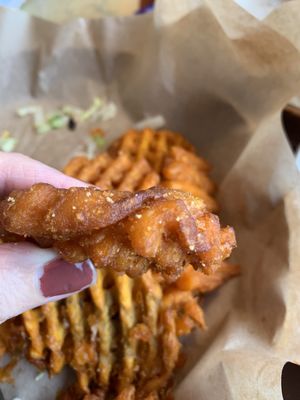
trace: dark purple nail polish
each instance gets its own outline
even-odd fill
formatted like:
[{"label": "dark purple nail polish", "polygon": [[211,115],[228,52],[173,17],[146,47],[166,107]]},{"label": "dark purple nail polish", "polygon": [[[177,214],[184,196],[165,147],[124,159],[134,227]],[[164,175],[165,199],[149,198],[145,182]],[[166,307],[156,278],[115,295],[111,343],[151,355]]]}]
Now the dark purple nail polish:
[{"label": "dark purple nail polish", "polygon": [[88,286],[93,282],[95,274],[93,265],[91,261],[87,260],[82,263],[73,264],[61,259],[55,259],[43,266],[43,273],[40,279],[40,286],[43,296],[50,297],[72,293],[80,290]]}]

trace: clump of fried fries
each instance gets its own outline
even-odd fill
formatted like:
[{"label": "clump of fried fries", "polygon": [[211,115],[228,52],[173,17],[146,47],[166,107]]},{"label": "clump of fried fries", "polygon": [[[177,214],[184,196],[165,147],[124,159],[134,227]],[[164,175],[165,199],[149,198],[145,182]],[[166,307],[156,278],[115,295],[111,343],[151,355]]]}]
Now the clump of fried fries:
[{"label": "clump of fried fries", "polygon": [[[169,398],[173,374],[178,364],[181,348],[180,337],[188,334],[196,327],[205,328],[204,314],[198,300],[203,294],[213,290],[231,277],[240,273],[237,266],[224,262],[216,272],[206,276],[189,265],[175,282],[171,283],[160,274],[151,270],[133,279],[126,275],[119,275],[111,270],[99,269],[97,282],[94,286],[65,300],[47,304],[37,309],[25,312],[22,316],[6,323],[2,329],[11,331],[11,343],[4,343],[3,348],[14,354],[16,350],[26,353],[29,360],[42,369],[47,369],[51,375],[59,373],[65,365],[69,365],[77,372],[77,383],[59,395],[61,400],[103,400],[107,399],[124,400],[156,400]],[[201,198],[209,211],[216,211],[217,205],[212,196],[215,186],[208,176],[209,166],[205,161],[196,155],[192,146],[179,135],[169,131],[154,131],[147,129],[142,132],[130,131],[112,145],[110,149],[91,160],[83,156],[74,157],[65,168],[65,173],[98,186],[105,191],[113,189],[132,192],[148,189],[154,186],[185,191]]]},{"label": "clump of fried fries", "polygon": [[[191,264],[197,269],[203,268],[208,272],[216,270],[223,260],[228,258],[235,243],[233,228],[221,228],[217,216],[208,211],[207,204],[213,209],[212,202],[205,196],[200,197],[201,193],[210,193],[214,187],[206,172],[208,167],[204,160],[184,148],[188,147],[180,136],[170,132],[154,132],[146,129],[142,134],[140,146],[136,149],[139,138],[138,132],[129,132],[111,148],[111,152],[116,154],[114,158],[107,152],[90,161],[81,157],[73,159],[66,168],[65,172],[95,184],[104,190],[100,190],[93,187],[83,188],[58,189],[46,184],[38,184],[27,190],[14,191],[0,203],[0,221],[8,236],[15,234],[28,238],[33,238],[50,246],[56,247],[65,259],[72,262],[78,262],[90,258],[97,267],[110,268],[134,276],[142,273],[151,267],[166,275],[177,277],[187,264]],[[160,185],[168,188],[155,188],[138,191],[136,186],[149,187],[149,181],[158,185],[160,176],[164,177]],[[171,145],[174,141],[178,141],[185,147]],[[6,234],[1,236],[5,240]]]},{"label": "clump of fried fries", "polygon": [[26,190],[12,192],[7,199],[0,202],[0,218],[5,229],[10,232],[28,238],[33,238],[59,250],[60,254],[70,262],[79,262],[90,258],[96,267],[116,270],[134,277],[152,268],[168,276],[178,277],[185,266],[192,263],[195,268],[213,271],[218,268],[224,259],[228,258],[236,242],[232,227],[221,228],[217,216],[207,211],[203,201],[188,193],[166,189],[154,188],[134,193],[109,190],[102,191],[92,187],[82,188],[58,189],[46,184],[37,184]]}]

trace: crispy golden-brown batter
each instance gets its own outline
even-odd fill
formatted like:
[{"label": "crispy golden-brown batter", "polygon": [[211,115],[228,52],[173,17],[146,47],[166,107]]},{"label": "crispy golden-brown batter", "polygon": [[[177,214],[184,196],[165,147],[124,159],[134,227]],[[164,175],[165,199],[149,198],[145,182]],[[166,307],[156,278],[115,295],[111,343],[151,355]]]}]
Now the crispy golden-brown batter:
[{"label": "crispy golden-brown batter", "polygon": [[[41,369],[47,369],[50,375],[58,374],[66,364],[76,370],[77,378],[76,384],[59,395],[59,400],[171,400],[172,382],[175,370],[182,365],[184,347],[179,339],[196,328],[206,329],[204,314],[200,304],[203,294],[215,289],[231,277],[240,273],[237,266],[223,262],[216,272],[206,275],[188,265],[181,276],[173,283],[161,275],[150,270],[133,279],[108,269],[99,269],[97,282],[94,286],[70,297],[26,312],[22,316],[7,322],[0,327],[0,351],[13,354],[25,352],[29,360]],[[108,151],[90,160],[84,156],[78,156],[72,159],[65,168],[65,173],[108,190],[113,189],[133,192],[157,186],[186,191],[203,200],[208,211],[215,211],[218,206],[210,191],[215,188],[208,174],[210,168],[206,161],[196,155],[194,149],[181,135],[168,131],[155,131],[146,129],[141,132],[131,130],[115,142]],[[140,222],[137,238],[146,232],[142,228],[152,220],[150,210],[145,207],[143,217],[123,216]],[[11,241],[24,240],[24,237],[9,233],[0,227],[0,236]],[[53,245],[53,238],[43,239],[36,237],[37,241],[44,245]],[[161,211],[160,199],[151,212],[158,216]],[[155,228],[160,232],[161,224],[156,224]],[[71,238],[70,253],[74,247]],[[189,179],[184,178],[189,170]],[[83,251],[76,246],[75,251]],[[66,252],[66,242],[63,246]],[[6,377],[7,367],[4,372]]]},{"label": "crispy golden-brown batter", "polygon": [[220,266],[223,260],[229,256],[235,244],[235,237],[232,227],[221,228],[217,216],[207,211],[202,200],[185,192],[154,188],[135,193],[123,192],[111,190],[101,191],[93,187],[85,188],[57,189],[47,184],[37,184],[26,190],[13,192],[0,203],[0,219],[5,230],[11,233],[52,245],[57,248],[63,257],[69,261],[78,262],[90,257],[97,268],[109,268],[135,276],[144,272],[150,267],[170,276],[178,276],[186,265],[191,263],[195,268],[213,272]]}]

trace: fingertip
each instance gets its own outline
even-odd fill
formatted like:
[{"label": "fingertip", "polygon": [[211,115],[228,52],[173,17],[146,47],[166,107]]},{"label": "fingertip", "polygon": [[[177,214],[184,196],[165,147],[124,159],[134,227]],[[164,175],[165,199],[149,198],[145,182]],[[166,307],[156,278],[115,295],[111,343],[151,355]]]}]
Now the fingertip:
[{"label": "fingertip", "polygon": [[25,311],[36,307],[51,301],[59,300],[85,289],[96,282],[96,271],[91,261],[87,260],[81,263],[73,264],[63,260],[60,257],[53,249],[42,249],[30,243],[23,242],[19,243],[0,244],[0,321],[4,321]]},{"label": "fingertip", "polygon": [[22,154],[16,153],[12,153],[6,154],[0,153],[0,195],[8,195],[12,190],[19,189],[26,189],[37,183],[47,183],[59,188],[82,187],[90,186],[86,183],[66,175],[61,172],[38,161],[32,159]]}]

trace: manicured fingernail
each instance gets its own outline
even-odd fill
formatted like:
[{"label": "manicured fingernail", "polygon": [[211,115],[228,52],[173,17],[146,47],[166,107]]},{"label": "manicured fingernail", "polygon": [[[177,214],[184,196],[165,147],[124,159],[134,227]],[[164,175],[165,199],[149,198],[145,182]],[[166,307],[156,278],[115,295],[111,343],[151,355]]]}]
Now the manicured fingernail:
[{"label": "manicured fingernail", "polygon": [[85,288],[92,284],[95,278],[95,272],[94,267],[91,261],[87,260],[82,263],[73,264],[61,259],[57,258],[44,265],[42,275],[40,278],[40,286],[43,296],[48,297],[52,297],[76,292]]}]

